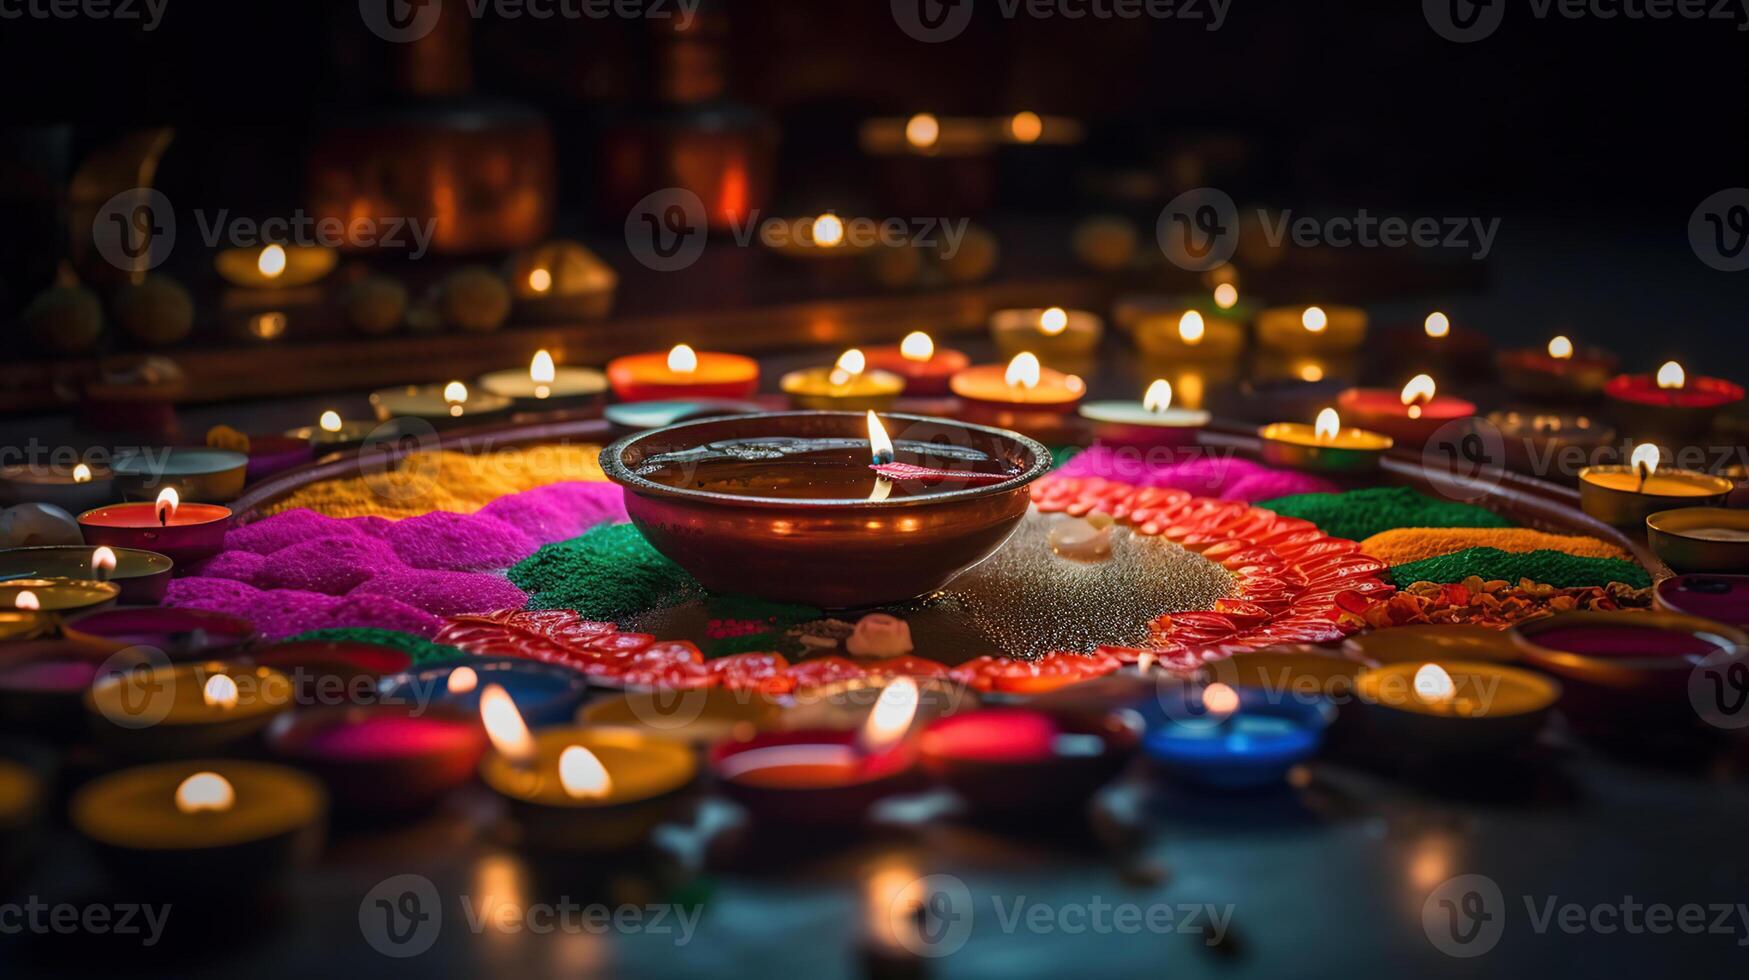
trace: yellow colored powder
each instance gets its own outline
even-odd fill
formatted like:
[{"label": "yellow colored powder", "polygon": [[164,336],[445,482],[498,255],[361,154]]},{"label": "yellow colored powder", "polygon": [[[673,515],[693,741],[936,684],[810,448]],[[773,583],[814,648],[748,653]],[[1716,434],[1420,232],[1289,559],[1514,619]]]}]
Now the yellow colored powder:
[{"label": "yellow colored powder", "polygon": [[1378,559],[1393,567],[1474,548],[1491,548],[1506,552],[1519,553],[1548,550],[1580,557],[1632,560],[1631,556],[1616,546],[1594,537],[1561,535],[1520,528],[1399,528],[1376,534],[1362,541],[1362,552]]},{"label": "yellow colored powder", "polygon": [[374,516],[398,520],[439,510],[470,514],[498,498],[554,483],[570,481],[600,481],[605,478],[598,465],[599,445],[539,445],[501,449],[479,454],[440,451],[412,453],[391,470],[365,460],[362,476],[318,482],[262,508],[265,515],[303,507],[336,518]]}]

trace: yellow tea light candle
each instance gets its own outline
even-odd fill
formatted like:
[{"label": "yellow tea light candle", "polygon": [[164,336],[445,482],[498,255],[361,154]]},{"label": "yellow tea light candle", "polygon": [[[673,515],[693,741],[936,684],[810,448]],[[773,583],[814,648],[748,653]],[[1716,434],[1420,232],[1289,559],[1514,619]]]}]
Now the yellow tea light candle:
[{"label": "yellow tea light candle", "polygon": [[1749,571],[1749,512],[1713,507],[1685,507],[1651,514],[1646,519],[1648,541],[1655,554],[1678,573],[1740,574]]},{"label": "yellow tea light candle", "polygon": [[213,661],[180,665],[145,666],[100,679],[85,696],[85,706],[94,734],[110,747],[135,758],[176,758],[218,751],[256,735],[292,703],[290,679],[274,670]]},{"label": "yellow tea light candle", "polygon": [[312,246],[270,244],[260,248],[234,248],[221,251],[215,259],[215,266],[220,276],[233,285],[255,289],[291,288],[312,284],[327,276],[338,265],[338,255],[333,250]]},{"label": "yellow tea light candle", "polygon": [[1261,311],[1257,319],[1258,338],[1261,346],[1281,353],[1296,354],[1333,354],[1350,352],[1360,347],[1366,340],[1368,321],[1366,312],[1356,307],[1328,305],[1314,305],[1305,307],[1275,307]]},{"label": "yellow tea light candle", "polygon": [[1272,465],[1321,472],[1350,473],[1376,469],[1383,454],[1392,448],[1394,442],[1388,436],[1356,428],[1344,428],[1335,409],[1326,408],[1319,414],[1314,425],[1283,422],[1271,424],[1260,430],[1260,454],[1264,461]]},{"label": "yellow tea light candle", "polygon": [[1534,739],[1561,693],[1560,685],[1541,674],[1493,663],[1464,661],[1387,663],[1360,673],[1354,689],[1362,720],[1378,744],[1399,747],[1406,755],[1433,756],[1476,755],[1513,748]]},{"label": "yellow tea light candle", "polygon": [[487,417],[506,411],[511,407],[513,399],[489,392],[472,391],[459,380],[440,384],[414,385],[379,390],[370,394],[370,402],[378,420],[384,422],[403,417],[419,418],[434,422],[449,422]]},{"label": "yellow tea light candle", "polygon": [[121,592],[119,585],[107,581],[52,578],[27,578],[0,582],[0,609],[33,612],[68,614],[104,608],[114,603]]},{"label": "yellow tea light candle", "polygon": [[852,349],[845,352],[834,366],[810,368],[786,374],[779,383],[795,408],[814,410],[888,410],[906,386],[906,379],[889,371],[868,368],[866,357],[860,350]]},{"label": "yellow tea light candle", "polygon": [[1054,307],[1046,308],[998,310],[990,316],[989,327],[993,340],[1002,356],[1011,358],[1023,352],[1032,352],[1046,363],[1062,363],[1089,356],[1096,348],[1103,333],[1103,320],[1091,312]]},{"label": "yellow tea light candle", "polygon": [[1629,465],[1591,466],[1579,472],[1581,507],[1587,515],[1616,527],[1637,531],[1645,527],[1645,521],[1652,513],[1683,507],[1722,506],[1735,485],[1728,479],[1690,470],[1661,468],[1661,453],[1656,446],[1646,443],[1633,451]]},{"label": "yellow tea light candle", "polygon": [[603,372],[585,367],[559,366],[551,353],[543,349],[536,352],[527,369],[509,369],[489,373],[478,378],[478,387],[487,393],[512,399],[518,408],[529,409],[572,407],[604,400],[609,381]]},{"label": "yellow tea light candle", "polygon": [[1189,308],[1175,316],[1171,314],[1144,316],[1135,324],[1134,333],[1137,346],[1147,354],[1186,360],[1209,361],[1229,361],[1237,358],[1244,349],[1244,327],[1237,319],[1208,314]]}]

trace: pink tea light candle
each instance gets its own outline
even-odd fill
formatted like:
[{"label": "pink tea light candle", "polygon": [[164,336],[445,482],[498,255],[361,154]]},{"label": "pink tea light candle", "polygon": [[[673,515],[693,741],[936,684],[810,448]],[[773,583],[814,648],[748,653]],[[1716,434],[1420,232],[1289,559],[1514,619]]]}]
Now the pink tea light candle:
[{"label": "pink tea light candle", "polygon": [[1609,380],[1604,390],[1613,411],[1629,435],[1658,434],[1681,436],[1705,434],[1721,411],[1744,400],[1745,389],[1732,382],[1717,378],[1700,376],[1690,377],[1678,361],[1665,362],[1656,375],[1621,375]]},{"label": "pink tea light candle", "polygon": [[1400,391],[1372,388],[1350,388],[1339,395],[1337,406],[1342,415],[1363,428],[1389,436],[1397,444],[1419,448],[1448,423],[1476,415],[1477,407],[1473,402],[1454,397],[1438,394],[1436,383],[1430,375],[1420,374],[1411,379]]},{"label": "pink tea light candle", "polygon": [[220,504],[182,503],[176,489],[166,486],[154,503],[130,503],[95,508],[79,515],[78,521],[88,545],[140,549],[166,555],[178,564],[185,565],[210,557],[221,550],[232,512]]}]

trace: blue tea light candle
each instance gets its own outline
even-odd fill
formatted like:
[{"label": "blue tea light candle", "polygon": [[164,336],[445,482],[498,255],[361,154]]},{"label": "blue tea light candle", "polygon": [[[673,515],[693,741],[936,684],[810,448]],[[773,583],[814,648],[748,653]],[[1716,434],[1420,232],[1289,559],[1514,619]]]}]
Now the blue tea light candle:
[{"label": "blue tea light candle", "polygon": [[570,722],[589,688],[586,676],[568,667],[520,658],[471,657],[440,662],[384,679],[378,687],[383,702],[438,705],[477,717],[481,692],[491,684],[505,689],[530,728]]},{"label": "blue tea light candle", "polygon": [[1176,691],[1165,691],[1142,709],[1148,723],[1142,750],[1158,767],[1187,782],[1222,789],[1253,789],[1282,782],[1290,768],[1317,753],[1336,711],[1326,698],[1285,696],[1260,689],[1214,683],[1204,687],[1189,686]]}]

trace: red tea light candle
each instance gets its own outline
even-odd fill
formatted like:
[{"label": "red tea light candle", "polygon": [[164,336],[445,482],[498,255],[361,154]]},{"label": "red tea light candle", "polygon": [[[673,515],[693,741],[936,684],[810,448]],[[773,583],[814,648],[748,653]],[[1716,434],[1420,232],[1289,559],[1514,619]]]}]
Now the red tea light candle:
[{"label": "red tea light candle", "polygon": [[114,474],[106,467],[79,462],[69,467],[14,465],[0,467],[0,501],[6,504],[35,503],[51,504],[74,514],[121,498],[115,485]]},{"label": "red tea light candle", "polygon": [[237,760],[197,760],[142,766],[104,775],[82,786],[69,802],[71,825],[94,845],[108,869],[129,886],[156,895],[178,895],[204,902],[220,897],[252,894],[267,886],[319,845],[327,800],[316,780],[283,766]]},{"label": "red tea light candle", "polygon": [[1389,436],[1357,428],[1343,426],[1338,411],[1326,407],[1319,415],[1313,425],[1285,422],[1272,423],[1260,430],[1260,455],[1265,462],[1272,465],[1316,472],[1339,473],[1362,473],[1376,470],[1383,455],[1393,447],[1393,441]]},{"label": "red tea light candle", "polygon": [[1421,374],[1410,380],[1399,392],[1382,389],[1360,388],[1349,389],[1338,396],[1337,408],[1360,427],[1388,435],[1396,443],[1419,449],[1442,427],[1453,421],[1473,417],[1478,409],[1474,403],[1458,398],[1438,394],[1436,383],[1430,375]]},{"label": "red tea light candle", "polygon": [[1421,757],[1477,756],[1507,750],[1534,741],[1561,695],[1561,685],[1541,674],[1488,662],[1449,661],[1440,663],[1412,662],[1385,665],[1362,672],[1355,683],[1355,702],[1363,724],[1378,745],[1388,745],[1406,755]]},{"label": "red tea light candle", "polygon": [[476,715],[431,708],[384,704],[364,706],[335,706],[281,715],[266,732],[267,747],[276,757],[319,778],[340,810],[372,813],[404,813],[427,808],[449,792],[471,782],[486,748],[486,737]]},{"label": "red tea light candle", "polygon": [[1706,434],[1721,411],[1743,401],[1745,392],[1738,384],[1712,377],[1690,377],[1677,361],[1664,363],[1656,375],[1622,375],[1609,380],[1604,390],[1615,415],[1631,436],[1649,433],[1677,436]]},{"label": "red tea light candle", "polygon": [[182,503],[176,489],[165,487],[154,503],[131,503],[101,507],[79,514],[78,521],[87,544],[115,549],[130,548],[160,553],[185,566],[209,557],[221,550],[232,512],[220,504]]},{"label": "red tea light candle", "polygon": [[1262,346],[1278,353],[1327,355],[1345,353],[1358,349],[1367,339],[1368,316],[1362,309],[1346,306],[1270,307],[1260,312],[1257,319],[1258,340]]},{"label": "red tea light candle", "polygon": [[969,366],[969,358],[959,350],[937,348],[929,334],[919,331],[908,334],[898,346],[869,348],[865,353],[868,367],[898,375],[905,380],[904,395],[911,397],[936,397],[949,394],[951,377]]},{"label": "red tea light candle", "polygon": [[845,351],[834,366],[810,368],[785,374],[779,385],[789,397],[793,407],[808,410],[887,411],[906,386],[905,379],[896,374],[881,370],[869,370],[865,356],[859,349]]},{"label": "red tea light candle", "polygon": [[1172,407],[1174,392],[1170,382],[1157,379],[1149,388],[1141,402],[1100,401],[1086,403],[1079,408],[1080,416],[1090,422],[1096,441],[1112,445],[1146,448],[1161,447],[1175,448],[1195,444],[1200,433],[1211,419],[1210,412]]},{"label": "red tea light candle", "polygon": [[1638,532],[1643,531],[1647,517],[1660,511],[1686,507],[1722,506],[1735,485],[1731,480],[1691,470],[1661,468],[1661,451],[1655,445],[1645,444],[1633,450],[1629,465],[1590,466],[1579,472],[1581,507],[1587,515],[1616,527]]},{"label": "red tea light candle", "polygon": [[1428,314],[1420,324],[1400,326],[1387,332],[1384,338],[1385,357],[1390,363],[1420,371],[1437,368],[1444,373],[1471,376],[1480,374],[1487,363],[1490,346],[1485,334],[1454,325],[1450,316],[1438,310]]},{"label": "red tea light candle", "polygon": [[1522,349],[1501,351],[1496,358],[1496,367],[1502,385],[1514,395],[1534,401],[1551,402],[1584,401],[1597,397],[1616,373],[1619,362],[1615,355],[1598,348],[1576,346],[1568,336],[1558,334],[1542,349]]},{"label": "red tea light candle", "polygon": [[554,410],[595,406],[604,400],[608,385],[607,375],[591,368],[557,365],[551,353],[543,349],[536,352],[526,370],[511,369],[489,373],[478,378],[478,387],[491,394],[512,399],[518,410]]},{"label": "red tea light candle", "polygon": [[715,352],[695,352],[689,345],[681,344],[666,353],[646,353],[617,358],[607,365],[607,375],[617,398],[626,402],[701,399],[745,399],[751,397],[758,387],[759,371],[757,361],[740,355]]},{"label": "red tea light candle", "polygon": [[1176,315],[1144,317],[1135,324],[1134,334],[1137,345],[1143,352],[1152,356],[1199,361],[1230,361],[1238,358],[1244,347],[1244,326],[1239,320],[1205,313],[1190,308]]},{"label": "red tea light candle", "polygon": [[1022,351],[1007,365],[976,365],[960,372],[951,379],[951,390],[961,401],[961,414],[965,420],[1017,431],[1048,441],[1054,438],[1069,438],[1075,427],[1073,420],[1065,420],[1085,395],[1085,384],[1079,377],[1043,367],[1036,356]]},{"label": "red tea light candle", "polygon": [[811,730],[769,733],[718,745],[710,755],[710,768],[724,792],[760,819],[778,823],[821,826],[841,826],[859,821],[877,800],[905,789],[917,755],[906,737],[920,702],[917,684],[909,678],[897,678],[883,690],[861,731]]},{"label": "red tea light candle", "polygon": [[999,310],[992,314],[989,323],[992,339],[1003,356],[1012,358],[1024,352],[1032,352],[1046,362],[1067,363],[1087,358],[1094,352],[1103,333],[1103,320],[1091,312],[1053,307],[1046,309],[1019,309]]},{"label": "red tea light candle", "polygon": [[276,671],[215,662],[141,667],[96,680],[84,698],[92,731],[102,743],[132,758],[180,758],[219,753],[254,738],[292,704],[291,681]]},{"label": "red tea light candle", "polygon": [[1115,779],[1140,746],[1142,720],[1132,712],[1118,712],[1065,718],[1022,708],[998,708],[959,713],[936,721],[919,737],[919,756],[925,772],[951,789],[974,810],[981,813],[1022,818],[1045,814],[1058,814],[1084,806],[1098,789]]}]

